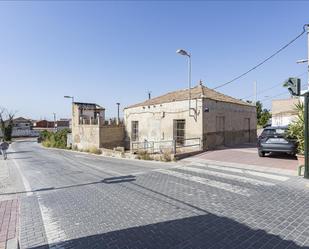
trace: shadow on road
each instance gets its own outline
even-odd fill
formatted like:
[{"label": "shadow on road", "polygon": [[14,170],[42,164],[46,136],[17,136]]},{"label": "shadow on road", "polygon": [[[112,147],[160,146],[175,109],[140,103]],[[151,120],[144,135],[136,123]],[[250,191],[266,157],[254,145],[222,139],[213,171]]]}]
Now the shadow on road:
[{"label": "shadow on road", "polygon": [[[290,240],[285,240],[277,235],[270,234],[260,229],[253,229],[246,225],[240,223],[229,218],[222,217],[209,213],[208,214],[175,220],[168,221],[136,227],[131,227],[126,229],[104,233],[78,238],[62,242],[49,245],[49,248],[76,248],[80,249],[89,248],[126,248],[159,249],[198,248],[226,248],[231,249],[235,248],[239,249],[243,248],[259,248],[265,246],[262,248],[281,248],[308,249],[309,247],[303,247]],[[47,244],[42,246],[32,247],[30,249],[42,249],[48,248]]]},{"label": "shadow on road", "polygon": [[34,151],[28,151],[24,150],[26,151],[10,151],[12,152],[8,151],[7,154],[17,154],[30,153]]},{"label": "shadow on road", "polygon": [[286,153],[273,152],[268,154],[267,155],[266,153],[265,158],[280,159],[293,160],[297,160],[297,157],[295,156],[286,154]]},{"label": "shadow on road", "polygon": [[50,191],[56,190],[67,189],[76,187],[80,187],[85,186],[99,184],[112,184],[119,183],[132,182],[136,180],[136,176],[130,175],[125,175],[127,176],[122,176],[116,177],[106,178],[102,180],[98,181],[91,182],[78,184],[72,185],[63,186],[57,187],[49,186],[51,187],[45,187],[29,191],[22,191],[12,192],[0,193],[0,196],[12,195],[17,194],[23,194],[39,192]]}]

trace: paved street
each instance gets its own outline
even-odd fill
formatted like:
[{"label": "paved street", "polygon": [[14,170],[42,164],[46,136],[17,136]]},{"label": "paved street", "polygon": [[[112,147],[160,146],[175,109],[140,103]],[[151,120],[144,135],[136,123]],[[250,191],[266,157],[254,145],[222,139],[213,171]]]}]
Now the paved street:
[{"label": "paved street", "polygon": [[291,176],[273,174],[216,165],[204,164],[200,162],[161,163],[107,158],[66,151],[42,148],[36,142],[21,141],[13,144],[7,162],[0,160],[1,168],[5,162],[15,178],[15,183],[0,194],[2,200],[18,199],[20,208],[19,236],[21,249],[28,248],[36,249],[43,248],[95,248],[124,249],[151,248],[156,249],[172,248],[176,249],[205,248],[309,248],[309,181]]}]

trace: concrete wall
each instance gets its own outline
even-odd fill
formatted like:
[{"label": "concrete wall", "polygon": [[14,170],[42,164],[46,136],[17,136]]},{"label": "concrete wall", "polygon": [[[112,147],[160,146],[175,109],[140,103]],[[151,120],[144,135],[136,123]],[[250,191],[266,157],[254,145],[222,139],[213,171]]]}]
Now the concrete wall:
[{"label": "concrete wall", "polygon": [[236,104],[221,102],[208,99],[204,99],[204,108],[202,109],[208,108],[210,112],[204,112],[203,124],[204,144],[204,149],[211,149],[221,145],[233,145],[251,142],[252,143],[256,142],[256,130],[257,126],[256,113],[256,108],[252,106],[248,106]]},{"label": "concrete wall", "polygon": [[100,129],[100,147],[110,149],[112,149],[119,146],[124,146],[125,131],[124,126],[119,126],[107,125],[105,126],[101,126]]},{"label": "concrete wall", "polygon": [[[124,110],[124,116],[126,132],[126,138],[127,142],[131,142],[132,121],[139,121],[139,134],[138,142],[144,142],[145,140],[152,141],[169,141],[174,139],[174,119],[185,119],[185,138],[195,138],[197,137],[202,138],[202,100],[191,100],[192,107],[197,108],[197,115],[194,117],[189,116],[189,103],[187,100],[148,106],[141,106]],[[191,112],[192,116],[194,113],[192,110]]]}]

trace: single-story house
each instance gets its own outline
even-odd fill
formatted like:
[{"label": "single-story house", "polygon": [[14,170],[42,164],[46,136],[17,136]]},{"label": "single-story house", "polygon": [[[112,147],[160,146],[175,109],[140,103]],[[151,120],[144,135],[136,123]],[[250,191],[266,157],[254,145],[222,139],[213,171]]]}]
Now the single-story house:
[{"label": "single-story house", "polygon": [[271,111],[272,115],[272,126],[287,126],[297,118],[297,111],[295,105],[300,101],[302,101],[297,97],[292,97],[294,98],[284,99],[280,99],[272,100],[272,107]]},{"label": "single-story house", "polygon": [[167,144],[179,147],[193,146],[198,144],[202,150],[211,149],[224,145],[235,145],[245,143],[254,143],[256,139],[257,120],[256,115],[256,106],[238,99],[231,97],[208,88],[201,83],[190,89],[179,90],[165,94],[125,108],[124,111],[124,117],[126,133],[126,140],[132,149],[140,147],[154,146],[154,144],[159,144],[159,147]]}]

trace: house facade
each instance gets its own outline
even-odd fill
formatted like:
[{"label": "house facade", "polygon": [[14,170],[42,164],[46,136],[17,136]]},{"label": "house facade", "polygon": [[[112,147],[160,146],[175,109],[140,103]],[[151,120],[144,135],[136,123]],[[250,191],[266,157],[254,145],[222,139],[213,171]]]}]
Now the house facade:
[{"label": "house facade", "polygon": [[[161,144],[158,146],[164,146],[164,144],[173,143],[173,146],[177,145],[185,147],[198,146],[202,149],[212,149],[224,145],[233,145],[245,143],[252,143],[256,141],[256,107],[250,104],[212,90],[200,84],[190,90],[190,94],[188,89],[168,93],[164,95],[128,107],[124,109],[124,118],[126,130],[126,141],[130,144],[131,150],[135,143],[146,144]],[[189,93],[192,99],[189,102]]]},{"label": "house facade", "polygon": [[[37,132],[33,131],[32,127],[33,125],[32,121],[23,117],[19,117],[14,119],[13,120],[12,137],[28,137],[37,136],[38,134]],[[2,137],[2,133],[0,129],[0,137]],[[6,123],[8,122],[7,120]]]},{"label": "house facade", "polygon": [[302,101],[300,99],[295,97],[295,98],[273,100],[272,103],[272,126],[287,126],[297,118],[297,111],[295,107],[296,104],[300,101]]},{"label": "house facade", "polygon": [[88,149],[93,147],[98,148],[106,148],[110,149],[119,146],[123,146],[124,140],[124,125],[108,124],[105,120],[105,108],[102,107],[94,103],[88,103],[74,102],[72,105],[72,131],[71,144],[79,149]]}]

